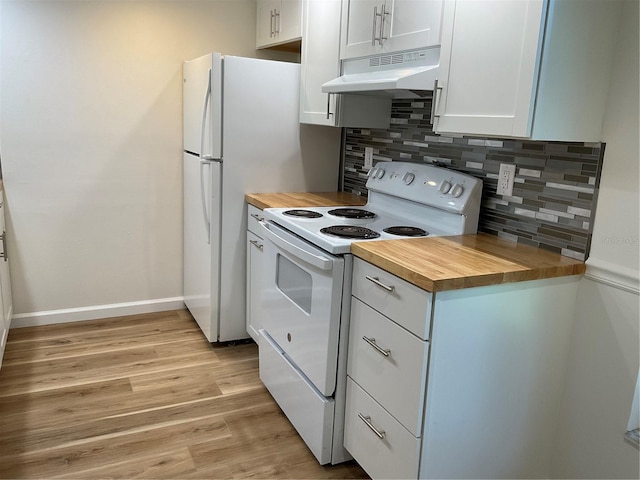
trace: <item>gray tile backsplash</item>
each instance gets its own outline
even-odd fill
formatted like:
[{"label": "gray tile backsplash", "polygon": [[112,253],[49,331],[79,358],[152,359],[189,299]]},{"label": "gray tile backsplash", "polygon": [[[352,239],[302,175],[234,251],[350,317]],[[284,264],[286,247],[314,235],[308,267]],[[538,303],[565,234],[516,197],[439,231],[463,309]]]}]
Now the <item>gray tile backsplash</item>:
[{"label": "gray tile backsplash", "polygon": [[[431,163],[467,173],[483,180],[483,199],[478,230],[583,260],[588,257],[605,144],[582,143],[542,142],[503,138],[454,137],[440,136],[433,133],[430,121],[431,98],[416,100],[393,100],[391,127],[386,130],[347,128],[344,149],[343,191],[367,195],[365,184],[367,171],[363,169],[365,147],[374,147],[374,164],[378,161],[402,161]],[[495,194],[500,163],[516,164],[516,175],[512,197]]]}]

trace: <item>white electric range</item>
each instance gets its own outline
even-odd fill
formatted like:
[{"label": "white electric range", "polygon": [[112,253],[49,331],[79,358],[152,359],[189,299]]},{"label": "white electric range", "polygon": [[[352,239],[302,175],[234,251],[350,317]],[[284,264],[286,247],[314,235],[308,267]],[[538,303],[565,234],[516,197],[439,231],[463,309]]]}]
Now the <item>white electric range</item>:
[{"label": "white electric range", "polygon": [[261,226],[264,240],[264,289],[261,296],[260,365],[260,378],[321,464],[338,463],[351,458],[342,445],[343,435],[347,348],[351,294],[352,256],[349,252],[352,242],[476,233],[481,198],[482,182],[474,177],[441,167],[403,162],[380,162],[370,171],[367,186],[369,193],[367,205],[360,207],[266,208]]}]

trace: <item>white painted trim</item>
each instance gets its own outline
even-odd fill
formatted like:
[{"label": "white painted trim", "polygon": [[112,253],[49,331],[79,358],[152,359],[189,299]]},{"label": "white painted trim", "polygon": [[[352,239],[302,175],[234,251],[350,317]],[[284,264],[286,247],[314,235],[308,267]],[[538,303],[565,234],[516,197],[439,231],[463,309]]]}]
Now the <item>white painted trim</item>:
[{"label": "white painted trim", "polygon": [[91,306],[74,308],[15,314],[12,319],[12,323],[11,328],[16,328],[90,320],[164,311],[180,309],[185,308],[183,297],[166,298],[123,303]]},{"label": "white painted trim", "polygon": [[589,258],[586,262],[587,268],[585,278],[622,290],[638,295],[640,292],[640,275],[638,271],[621,266],[595,258]]}]

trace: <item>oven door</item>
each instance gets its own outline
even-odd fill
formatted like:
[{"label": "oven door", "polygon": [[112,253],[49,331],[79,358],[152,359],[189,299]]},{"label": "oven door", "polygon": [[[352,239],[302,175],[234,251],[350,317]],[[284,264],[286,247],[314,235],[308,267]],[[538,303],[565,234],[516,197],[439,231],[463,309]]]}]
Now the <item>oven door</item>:
[{"label": "oven door", "polygon": [[261,223],[264,242],[264,287],[261,305],[264,329],[294,364],[324,396],[331,396],[335,388],[344,270],[344,257],[329,254],[273,223]]}]

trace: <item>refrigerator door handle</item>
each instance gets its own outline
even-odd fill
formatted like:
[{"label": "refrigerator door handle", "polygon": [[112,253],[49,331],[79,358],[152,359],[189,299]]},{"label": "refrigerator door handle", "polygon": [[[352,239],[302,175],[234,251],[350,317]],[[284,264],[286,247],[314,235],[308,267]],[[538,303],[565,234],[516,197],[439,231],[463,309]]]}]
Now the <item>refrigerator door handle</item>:
[{"label": "refrigerator door handle", "polygon": [[[212,69],[208,69],[208,83],[207,88],[204,99],[203,106],[201,124],[200,152],[200,160],[208,160],[212,158],[211,156],[207,156],[204,154],[205,132],[206,121],[207,115],[207,107],[211,97],[211,93],[212,85],[211,79]],[[202,166],[201,169],[202,172]]]},{"label": "refrigerator door handle", "polygon": [[200,183],[202,210],[204,222],[207,234],[207,244],[211,244],[211,239],[210,218],[207,206],[207,196],[205,191],[204,172],[204,165],[209,166],[211,161],[204,159],[200,159]]}]

